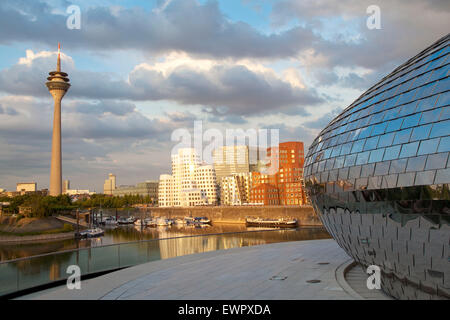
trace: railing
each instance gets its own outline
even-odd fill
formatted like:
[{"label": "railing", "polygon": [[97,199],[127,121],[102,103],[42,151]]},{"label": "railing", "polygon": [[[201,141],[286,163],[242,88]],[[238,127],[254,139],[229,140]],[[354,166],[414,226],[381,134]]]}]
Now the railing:
[{"label": "railing", "polygon": [[[59,283],[71,276],[65,272],[70,265],[80,266],[81,276],[110,271],[158,260],[195,253],[260,244],[264,243],[260,234],[280,230],[266,231],[251,231],[220,234],[213,234],[186,236],[171,238],[146,240],[62,251],[0,262],[0,297],[24,290],[54,283]],[[244,237],[237,237],[236,234],[242,234],[245,233],[245,241],[242,241]]]}]

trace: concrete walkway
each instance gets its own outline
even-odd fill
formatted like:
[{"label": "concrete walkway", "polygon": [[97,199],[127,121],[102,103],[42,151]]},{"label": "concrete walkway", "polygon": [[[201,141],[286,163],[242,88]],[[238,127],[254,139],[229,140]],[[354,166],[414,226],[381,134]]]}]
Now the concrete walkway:
[{"label": "concrete walkway", "polygon": [[345,285],[341,286],[344,276],[335,272],[352,261],[346,254],[332,239],[289,242],[216,251],[179,257],[147,263],[81,282],[81,290],[69,290],[64,286],[22,297],[22,299],[122,299],[180,299],[184,300],[199,299],[211,300],[216,299],[284,299],[356,299],[361,298]]}]

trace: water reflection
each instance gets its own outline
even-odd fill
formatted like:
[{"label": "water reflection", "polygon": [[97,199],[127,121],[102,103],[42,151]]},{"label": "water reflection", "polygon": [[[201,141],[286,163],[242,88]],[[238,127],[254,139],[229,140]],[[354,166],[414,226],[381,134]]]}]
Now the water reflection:
[{"label": "water reflection", "polygon": [[[67,267],[74,264],[80,266],[82,274],[97,272],[122,267],[135,265],[141,263],[191,254],[232,248],[280,242],[331,238],[323,228],[303,228],[291,230],[280,230],[249,232],[238,232],[242,231],[250,231],[238,226],[211,226],[208,231],[209,235],[204,235],[205,230],[188,228],[173,228],[167,227],[141,230],[133,227],[123,227],[107,230],[102,238],[79,241],[70,244],[65,241],[57,243],[46,243],[38,245],[6,246],[1,246],[0,250],[3,258],[17,257],[19,255],[35,255],[41,245],[47,250],[64,250],[73,245],[85,249],[62,252],[4,263],[0,263],[0,295],[61,279],[65,279]],[[153,239],[166,238],[159,241],[135,241],[138,240]],[[120,243],[119,245],[103,246],[110,243]],[[218,232],[229,232],[220,234],[210,234]],[[232,229],[235,233],[230,233]]]}]

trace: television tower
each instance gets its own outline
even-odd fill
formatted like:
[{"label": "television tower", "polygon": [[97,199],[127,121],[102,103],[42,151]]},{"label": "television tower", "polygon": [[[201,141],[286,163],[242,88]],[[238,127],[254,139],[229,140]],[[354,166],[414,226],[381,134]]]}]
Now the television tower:
[{"label": "television tower", "polygon": [[57,67],[56,71],[49,72],[49,76],[47,79],[46,85],[54,100],[54,113],[53,124],[52,147],[51,167],[50,178],[50,196],[59,196],[62,192],[62,166],[61,143],[61,101],[64,96],[70,87],[68,75],[67,73],[61,72],[61,64],[60,53],[61,47],[58,42],[58,48]]}]

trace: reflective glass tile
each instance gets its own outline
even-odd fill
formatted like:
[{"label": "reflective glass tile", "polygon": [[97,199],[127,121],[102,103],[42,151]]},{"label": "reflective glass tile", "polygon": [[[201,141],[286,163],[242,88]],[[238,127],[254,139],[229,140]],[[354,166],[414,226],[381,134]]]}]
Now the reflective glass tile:
[{"label": "reflective glass tile", "polygon": [[425,169],[427,170],[434,169],[438,169],[445,168],[446,166],[448,155],[448,153],[436,153],[438,154],[434,154],[428,155],[428,159],[427,160]]},{"label": "reflective glass tile", "polygon": [[365,139],[361,140],[358,140],[353,143],[353,146],[351,152],[353,153],[360,152],[364,149],[363,148],[365,141]]},{"label": "reflective glass tile", "polygon": [[450,77],[445,78],[437,82],[432,92],[435,93],[440,93],[448,90],[448,89],[450,85]]},{"label": "reflective glass tile", "polygon": [[367,165],[363,165],[361,169],[361,177],[366,177],[373,176],[374,168],[375,168],[375,164],[365,164]]},{"label": "reflective glass tile", "polygon": [[376,149],[371,151],[369,159],[369,163],[373,163],[382,161],[385,149]]},{"label": "reflective glass tile", "polygon": [[405,129],[397,132],[396,133],[393,144],[400,144],[408,142],[410,138],[412,130],[410,127],[409,129]]},{"label": "reflective glass tile", "polygon": [[417,150],[419,145],[419,142],[411,142],[413,143],[403,144],[402,146],[399,158],[410,157],[414,156],[417,154]]},{"label": "reflective glass tile", "polygon": [[383,121],[386,121],[391,120],[397,118],[400,111],[402,107],[400,106],[397,107],[386,111],[384,116]]},{"label": "reflective glass tile", "polygon": [[440,114],[442,110],[439,108],[437,108],[435,109],[423,112],[420,120],[420,124],[425,124],[437,121],[439,118]]},{"label": "reflective glass tile", "polygon": [[421,115],[420,113],[416,113],[407,117],[405,117],[401,127],[402,129],[406,128],[410,128],[416,126],[419,122],[420,117]]},{"label": "reflective glass tile", "polygon": [[417,186],[422,185],[432,185],[434,180],[436,171],[435,170],[431,170],[429,171],[425,171],[417,172],[416,174],[415,183],[413,183]]},{"label": "reflective glass tile", "polygon": [[450,104],[450,94],[447,92],[440,94],[437,99],[436,107],[438,107],[448,105]]},{"label": "reflective glass tile", "polygon": [[335,158],[331,158],[333,159],[328,159],[326,163],[325,169],[328,170],[329,170],[333,169]]},{"label": "reflective glass tile", "polygon": [[393,120],[388,122],[386,130],[386,132],[390,132],[399,130],[403,121],[403,119],[401,118],[399,119]]},{"label": "reflective glass tile", "polygon": [[434,96],[419,100],[416,110],[417,111],[423,111],[427,110],[432,109],[434,108],[437,97],[438,96]]},{"label": "reflective glass tile", "polygon": [[430,134],[430,138],[431,138],[450,135],[450,120],[445,120],[447,121],[443,121],[435,123],[434,123]]},{"label": "reflective glass tile", "polygon": [[349,179],[355,179],[360,177],[361,173],[361,166],[353,166],[355,167],[350,167],[349,172]]},{"label": "reflective glass tile", "polygon": [[361,139],[369,137],[371,132],[373,128],[373,126],[370,126],[362,128],[357,138],[357,139]]},{"label": "reflective glass tile", "polygon": [[414,185],[415,173],[416,172],[412,172],[408,173],[405,173],[399,174],[397,183],[397,187],[403,187],[412,186]]},{"label": "reflective glass tile", "polygon": [[390,161],[383,161],[385,162],[380,162],[376,163],[376,165],[374,173],[375,176],[382,175],[387,175],[389,172],[390,165]]},{"label": "reflective glass tile", "polygon": [[344,163],[345,156],[344,158],[344,156],[340,156],[335,159],[334,168],[334,169],[338,169],[343,167]]},{"label": "reflective glass tile", "polygon": [[[390,132],[392,133],[383,134],[385,135],[380,136],[378,146],[378,148],[382,147],[391,146],[394,138],[395,136],[395,132]],[[431,127],[430,125],[430,129],[431,131]]]},{"label": "reflective glass tile", "polygon": [[446,107],[445,106],[442,110],[442,114],[441,112],[440,116],[439,120],[445,120],[450,119],[450,106]]},{"label": "reflective glass tile", "polygon": [[398,114],[399,117],[403,117],[414,113],[417,105],[417,101],[412,101],[414,102],[411,102],[402,106],[401,109]]},{"label": "reflective glass tile", "polygon": [[398,174],[393,174],[391,175],[387,175],[382,177],[382,188],[394,188],[397,186],[397,182]]},{"label": "reflective glass tile", "polygon": [[427,139],[431,130],[432,126],[432,124],[426,124],[428,125],[424,125],[414,128],[411,135],[410,140],[411,142],[424,139]]},{"label": "reflective glass tile", "polygon": [[342,147],[340,155],[346,155],[350,153],[353,143],[351,142],[344,144]]},{"label": "reflective glass tile", "polygon": [[352,155],[347,155],[345,159],[344,166],[347,167],[352,166],[354,165],[356,160],[357,154],[350,154]]},{"label": "reflective glass tile", "polygon": [[379,136],[374,136],[376,137],[371,137],[366,140],[364,147],[364,151],[375,149],[377,146],[379,138]]},{"label": "reflective glass tile", "polygon": [[450,183],[450,168],[446,168],[446,169],[437,170],[435,179],[434,184],[444,184]]},{"label": "reflective glass tile", "polygon": [[422,155],[434,153],[436,152],[439,144],[440,138],[433,138],[435,139],[424,140],[420,141],[420,146],[418,151],[418,155]]},{"label": "reflective glass tile", "polygon": [[395,146],[386,148],[384,155],[383,160],[393,160],[398,158],[401,147],[402,146],[399,145]]},{"label": "reflective glass tile", "polygon": [[390,171],[389,172],[390,174],[399,173],[405,172],[407,163],[407,159],[397,159],[399,160],[395,160],[391,161]]},{"label": "reflective glass tile", "polygon": [[349,168],[343,168],[339,170],[338,176],[339,180],[344,180],[348,179]]},{"label": "reflective glass tile", "polygon": [[440,141],[439,146],[437,151],[439,152],[443,152],[450,151],[450,136],[448,136],[440,139]]},{"label": "reflective glass tile", "polygon": [[370,152],[368,151],[360,153],[357,155],[356,164],[357,165],[366,164],[368,161]]},{"label": "reflective glass tile", "polygon": [[420,156],[416,157],[412,157],[408,159],[408,163],[407,165],[406,172],[417,171],[421,171],[424,169],[426,160],[427,160],[427,156]]},{"label": "reflective glass tile", "polygon": [[379,124],[378,124],[374,126],[372,133],[372,136],[383,134],[386,128],[387,124],[388,123],[384,122]]}]

